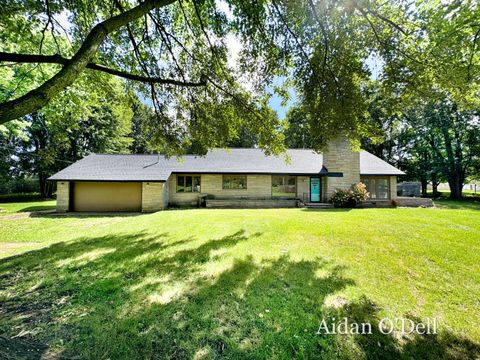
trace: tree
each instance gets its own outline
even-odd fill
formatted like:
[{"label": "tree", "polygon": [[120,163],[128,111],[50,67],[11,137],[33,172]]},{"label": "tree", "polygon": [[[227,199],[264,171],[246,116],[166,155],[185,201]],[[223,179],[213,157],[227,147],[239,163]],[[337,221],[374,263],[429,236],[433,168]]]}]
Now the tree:
[{"label": "tree", "polygon": [[[79,75],[85,72],[104,72],[125,78],[130,86],[145,97],[149,96],[154,107],[159,134],[154,137],[169,142],[168,148],[180,149],[183,142],[202,142],[201,147],[212,146],[207,135],[219,122],[203,109],[232,100],[235,106],[256,114],[248,120],[263,123],[264,90],[277,75],[290,77],[299,95],[301,103],[311,116],[311,129],[317,149],[321,149],[329,138],[345,132],[353,139],[362,135],[369,135],[369,127],[365,127],[367,102],[363,89],[370,75],[366,64],[372,55],[384,61],[385,65],[380,79],[390,97],[407,102],[421,95],[425,98],[435,96],[431,89],[447,91],[462,109],[472,109],[478,101],[479,67],[478,49],[480,5],[472,0],[450,3],[426,0],[412,4],[408,2],[309,0],[301,2],[288,0],[250,1],[225,0],[232,14],[227,14],[219,8],[222,2],[213,1],[165,0],[146,0],[142,2],[128,2],[123,0],[62,2],[49,0],[45,2],[24,1],[4,4],[0,12],[0,25],[6,29],[8,39],[2,43],[0,61],[23,62],[41,64],[52,71],[53,75],[7,99],[0,106],[0,121],[4,122],[39,109],[75,82]],[[228,66],[226,39],[233,33],[242,39],[243,49],[240,54],[238,70]],[[70,26],[65,31],[72,44],[62,40],[44,55],[42,49],[43,39],[58,39],[62,32],[58,18],[60,14],[69,14]],[[280,151],[281,140],[274,136],[279,126],[278,120],[258,127],[271,142],[262,144],[270,151]],[[235,130],[222,132],[224,143],[244,126],[244,120],[226,116],[229,112],[222,115],[224,129]],[[252,90],[249,95],[240,83],[249,78]],[[203,116],[201,131],[197,125],[198,113]],[[28,23],[28,24],[20,29],[17,23]]]},{"label": "tree", "polygon": [[258,144],[258,138],[256,134],[252,132],[246,127],[242,127],[237,135],[228,143],[228,147],[239,148],[253,148],[257,146]]},{"label": "tree", "polygon": [[306,112],[301,106],[297,106],[292,108],[287,112],[285,120],[285,127],[284,132],[285,140],[285,144],[287,148],[297,148],[306,149],[313,147],[313,141],[309,124],[310,124],[308,112]]},{"label": "tree", "polygon": [[[380,121],[383,126],[383,139],[374,144],[369,140],[364,140],[364,148],[397,165],[408,174],[407,179],[420,180],[422,187],[422,195],[427,196],[427,183],[432,183],[434,195],[438,194],[437,187],[440,182],[448,181],[451,190],[450,197],[459,200],[462,196],[462,188],[467,177],[475,176],[478,172],[480,161],[480,128],[478,118],[478,111],[461,111],[456,104],[449,97],[445,97],[441,100],[426,102],[418,102],[394,117],[395,121],[387,117]],[[391,148],[395,157],[389,157]]]},{"label": "tree", "polygon": [[410,128],[408,132],[411,134],[411,146],[406,160],[403,164],[403,168],[408,175],[407,179],[419,180],[421,184],[421,190],[422,196],[426,197],[428,194],[428,184],[431,183],[434,196],[438,196],[438,184],[446,180],[439,160],[433,152],[423,133]]},{"label": "tree", "polygon": [[23,124],[18,121],[13,121],[4,125],[0,125],[0,193],[8,193],[12,191],[12,179],[22,177],[22,174],[19,173],[19,169],[15,167],[15,156],[16,152],[19,148],[19,141],[21,140],[23,133]]},{"label": "tree", "polygon": [[442,102],[433,102],[429,103],[424,107],[423,116],[423,135],[430,146],[430,150],[436,159],[434,168],[438,168],[448,181],[450,189],[450,197],[454,199],[461,199],[463,187],[466,177],[476,174],[480,160],[480,128],[478,120],[479,111],[459,111],[457,104],[447,98]]},{"label": "tree", "polygon": [[134,154],[146,154],[151,152],[151,151],[148,145],[149,141],[149,136],[146,130],[147,126],[151,122],[151,118],[154,117],[154,113],[152,109],[148,106],[143,104],[139,101],[134,101],[132,105],[133,114],[132,121],[132,132],[131,134],[132,142],[130,146],[130,152]]},{"label": "tree", "polygon": [[17,145],[10,152],[9,160],[11,168],[16,169],[17,174],[10,172],[10,176],[18,176],[18,172],[35,176],[39,181],[40,196],[45,197],[52,197],[53,185],[46,179],[55,172],[91,153],[127,153],[132,142],[130,135],[132,131],[131,124],[133,112],[128,104],[128,96],[124,94],[123,85],[117,79],[105,77],[102,86],[90,83],[88,77],[83,76],[78,83],[71,87],[41,111],[24,117],[21,123],[21,132],[14,133],[7,129],[2,133]]},{"label": "tree", "polygon": [[[477,20],[480,15],[480,3],[473,1],[464,1],[451,4],[425,0],[413,4],[407,1],[389,2],[365,1],[272,1],[267,3],[268,11],[259,13],[268,17],[273,40],[262,33],[252,38],[259,47],[263,43],[263,53],[267,63],[270,55],[275,54],[293,64],[293,80],[300,98],[300,105],[304,107],[310,116],[310,131],[315,139],[314,146],[321,149],[327,140],[343,132],[353,140],[361,136],[375,135],[369,122],[367,91],[371,76],[367,63],[373,57],[385,64],[377,79],[386,98],[395,102],[396,109],[406,108],[417,99],[438,98],[438,90],[451,94],[452,98],[462,109],[474,109],[478,106],[479,76],[479,55],[477,43],[480,31]],[[250,55],[259,50],[252,46]]]},{"label": "tree", "polygon": [[440,182],[447,181],[450,186],[452,198],[459,199],[462,195],[462,190],[466,177],[478,174],[480,135],[480,129],[477,110],[464,111],[460,109],[450,96],[435,95],[434,100],[426,101],[420,99],[409,107],[401,110],[395,108],[390,101],[377,92],[372,92],[369,110],[370,117],[378,130],[379,137],[375,139],[366,138],[362,140],[362,147],[389,162],[399,167],[407,173],[406,179],[419,180],[422,186],[422,194],[426,197],[428,183],[432,184],[434,195],[438,194],[437,187]]},{"label": "tree", "polygon": [[[200,140],[192,137],[193,132],[199,136],[199,128],[194,116],[202,114],[202,131],[218,125],[218,120],[210,117],[222,109],[204,112],[204,108],[228,102],[241,110],[235,113],[247,114],[248,122],[266,139],[271,139],[262,145],[266,151],[277,152],[281,150],[282,142],[272,130],[277,127],[279,121],[270,115],[265,119],[265,104],[261,96],[248,95],[235,81],[232,70],[227,63],[227,48],[224,41],[231,24],[223,13],[219,12],[213,2],[181,2],[148,0],[137,4],[115,0],[110,3],[100,2],[85,3],[76,1],[68,3],[52,1],[44,3],[26,2],[19,4],[4,3],[0,17],[0,23],[14,35],[6,36],[0,55],[0,61],[42,65],[28,70],[35,74],[46,69],[52,74],[42,81],[22,85],[22,96],[17,92],[0,105],[0,123],[41,108],[68,88],[83,72],[106,73],[126,79],[129,87],[142,99],[150,98],[149,103],[154,109],[155,116],[150,121],[151,138],[164,143],[154,145],[170,153],[183,152],[187,143]],[[229,118],[234,112],[227,111],[222,114],[222,128],[229,130],[216,135],[222,136],[221,143],[227,143],[247,127],[244,123],[247,119]],[[62,30],[58,17],[69,13],[69,27]],[[54,47],[47,49],[47,55],[43,55],[44,41],[50,45],[50,40]],[[205,148],[209,138],[202,136],[201,147]],[[14,75],[13,79],[23,83],[23,78]],[[26,25],[19,28],[18,23]]]}]

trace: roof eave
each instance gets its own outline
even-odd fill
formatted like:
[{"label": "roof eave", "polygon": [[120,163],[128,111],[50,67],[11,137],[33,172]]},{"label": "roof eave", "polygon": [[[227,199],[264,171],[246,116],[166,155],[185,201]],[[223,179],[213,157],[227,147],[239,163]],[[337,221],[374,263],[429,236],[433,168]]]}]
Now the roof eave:
[{"label": "roof eave", "polygon": [[49,178],[46,180],[51,181],[73,181],[94,182],[166,182],[166,180],[154,179],[93,179],[71,178]]},{"label": "roof eave", "polygon": [[407,175],[403,172],[399,173],[360,173],[361,176],[402,176]]}]

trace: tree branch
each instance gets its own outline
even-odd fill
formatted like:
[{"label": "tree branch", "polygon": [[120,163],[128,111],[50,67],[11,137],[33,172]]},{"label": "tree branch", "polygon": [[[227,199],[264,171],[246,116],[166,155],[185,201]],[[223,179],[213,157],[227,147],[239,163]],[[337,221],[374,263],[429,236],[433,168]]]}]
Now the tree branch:
[{"label": "tree branch", "polygon": [[364,7],[359,4],[357,0],[353,2],[354,7],[358,9],[361,12],[370,14],[379,19],[387,23],[398,31],[402,33],[404,35],[408,35],[406,31],[399,25],[393,21],[386,17],[373,10],[368,7]]},{"label": "tree branch", "polygon": [[[329,43],[328,34],[324,25],[318,15],[316,10],[315,5],[312,0],[309,0],[309,5],[314,18],[319,26],[324,39],[325,52],[324,57],[323,72],[325,72],[325,68],[330,72],[331,76],[335,83],[340,97],[340,101],[343,103],[344,102],[343,97],[343,92],[336,76],[328,62]],[[332,51],[330,51],[332,58],[336,60],[340,63],[340,61],[336,57],[335,53]]]},{"label": "tree branch", "polygon": [[73,57],[57,74],[37,88],[24,95],[17,99],[0,104],[0,124],[20,117],[40,109],[44,106],[56,95],[74,82],[80,73],[84,70],[94,57],[98,49],[106,37],[111,33],[131,22],[141,17],[145,14],[154,9],[166,6],[174,2],[174,0],[146,0],[135,7],[125,12],[110,18],[96,25],[90,32],[80,48]]},{"label": "tree branch", "polygon": [[[130,80],[148,83],[163,84],[190,87],[200,87],[206,85],[206,80],[202,77],[199,82],[184,81],[138,75],[119,70],[113,69],[100,64],[92,63],[87,63],[86,68],[103,72]],[[45,63],[66,65],[70,63],[71,60],[65,58],[60,55],[44,55],[20,54],[0,52],[0,62],[9,61],[7,62],[26,63]]]},{"label": "tree branch", "polygon": [[[374,11],[369,9],[367,9],[367,12],[387,23],[389,24],[394,28],[403,34],[408,36],[407,32],[399,25],[394,22],[393,21]],[[357,7],[360,8],[358,5],[357,3]]]},{"label": "tree branch", "polygon": [[[290,27],[287,21],[281,12],[275,0],[272,0],[272,4],[275,10],[280,18],[286,29],[289,34],[291,35],[295,42],[300,52],[311,69],[313,74],[316,76],[316,72],[314,66],[313,66],[309,56],[305,50],[304,47],[294,32]],[[327,53],[327,48],[325,52],[325,58]]]},{"label": "tree branch", "polygon": [[469,62],[467,68],[467,82],[471,81],[472,77],[471,76],[471,69],[476,49],[476,44],[478,37],[479,39],[480,31],[480,26],[478,30],[475,34],[472,45],[472,50],[470,56]]}]

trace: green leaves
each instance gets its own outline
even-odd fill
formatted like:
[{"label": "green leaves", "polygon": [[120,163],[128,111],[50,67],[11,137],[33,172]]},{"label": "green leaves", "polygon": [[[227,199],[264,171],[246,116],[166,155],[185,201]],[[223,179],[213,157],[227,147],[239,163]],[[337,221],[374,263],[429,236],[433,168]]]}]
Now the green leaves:
[{"label": "green leaves", "polygon": [[[103,42],[94,59],[97,63],[135,75],[173,79],[183,82],[207,81],[204,87],[188,87],[127,81],[126,86],[154,109],[150,120],[151,146],[167,153],[181,153],[195,144],[202,153],[209,147],[226,145],[245,128],[259,133],[259,145],[268,152],[279,152],[280,123],[265,103],[268,91],[275,87],[274,80],[283,77],[295,90],[315,149],[320,150],[328,140],[344,132],[353,140],[363,136],[378,136],[370,111],[371,65],[372,59],[381,63],[376,86],[392,107],[391,112],[408,107],[416,102],[449,97],[463,110],[478,108],[480,87],[479,27],[480,5],[475,1],[441,2],[434,0],[385,2],[377,0],[348,1],[344,0],[275,0],[247,1],[229,0],[220,3],[213,0],[195,1],[181,0],[149,12],[110,34]],[[25,0],[4,5],[0,15],[0,50],[22,53],[29,53],[60,54],[69,58],[78,50],[94,25],[132,9],[140,3],[124,1],[100,2],[87,0],[38,2]],[[59,65],[31,65],[0,67],[0,102],[16,98],[39,86],[59,71]],[[76,89],[57,96],[68,105],[87,112],[92,108],[82,105],[83,80],[78,76]],[[81,73],[98,86],[109,83],[89,69]],[[290,88],[274,89],[287,100]],[[230,58],[234,46],[238,55],[236,64]]]}]

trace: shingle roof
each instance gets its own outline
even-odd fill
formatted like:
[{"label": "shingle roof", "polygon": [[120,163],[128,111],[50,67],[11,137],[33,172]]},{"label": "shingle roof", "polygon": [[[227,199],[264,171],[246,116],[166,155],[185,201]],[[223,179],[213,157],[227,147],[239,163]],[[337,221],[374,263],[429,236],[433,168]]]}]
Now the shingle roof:
[{"label": "shingle roof", "polygon": [[364,150],[361,150],[360,155],[360,171],[361,175],[405,175],[405,173],[391,165],[383,160],[372,154]]},{"label": "shingle roof", "polygon": [[[289,161],[287,163],[285,155],[275,156],[267,156],[259,149],[214,149],[204,156],[185,155],[182,159],[174,157],[168,159],[162,156],[154,155],[118,155],[92,154],[60,171],[51,177],[50,180],[120,181],[166,181],[171,173],[185,172],[192,173],[237,173],[294,174],[301,175],[326,174],[326,170],[323,166],[323,156],[311,150],[297,149],[286,150]],[[375,156],[362,150],[360,154],[360,164],[361,174],[377,175],[403,175],[404,173]]]}]

